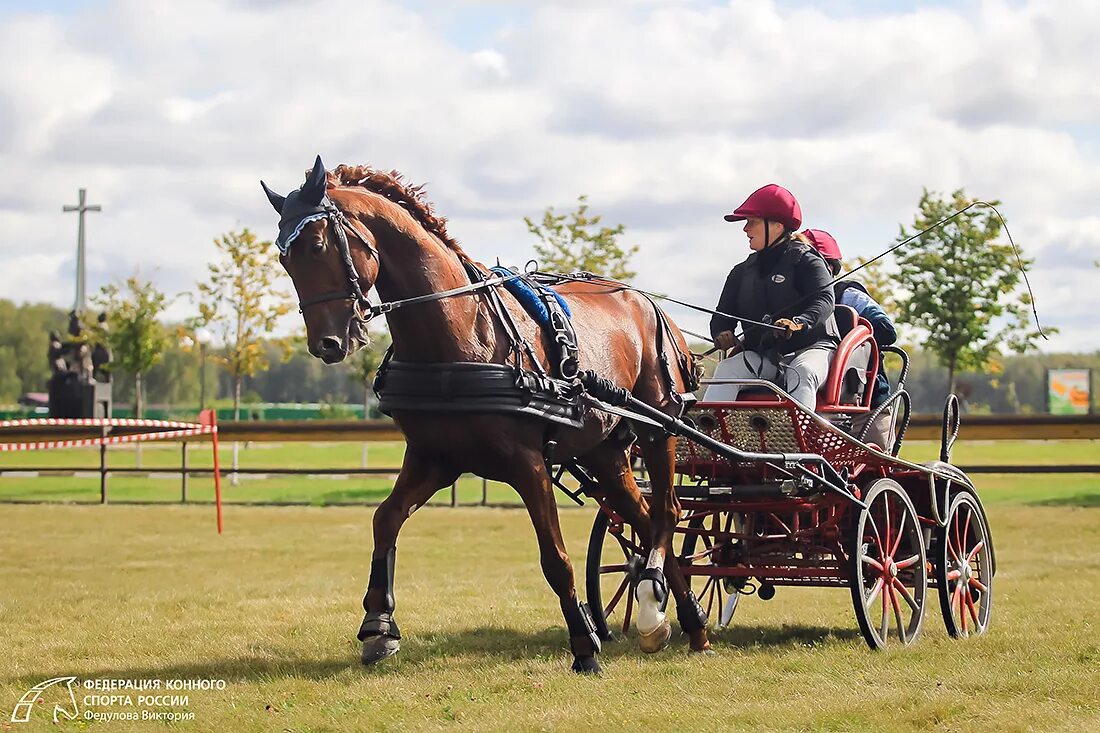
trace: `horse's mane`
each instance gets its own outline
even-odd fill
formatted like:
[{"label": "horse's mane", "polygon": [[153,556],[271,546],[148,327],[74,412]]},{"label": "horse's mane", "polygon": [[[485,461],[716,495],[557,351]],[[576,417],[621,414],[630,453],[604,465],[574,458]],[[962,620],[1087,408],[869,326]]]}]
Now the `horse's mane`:
[{"label": "horse's mane", "polygon": [[341,164],[327,173],[327,184],[328,188],[339,187],[360,187],[379,195],[403,208],[427,231],[435,236],[456,253],[461,261],[472,261],[459,244],[446,230],[446,218],[435,216],[431,204],[422,198],[423,186],[412,186],[404,181],[402,175],[396,170],[385,172],[366,166],[350,166]]}]

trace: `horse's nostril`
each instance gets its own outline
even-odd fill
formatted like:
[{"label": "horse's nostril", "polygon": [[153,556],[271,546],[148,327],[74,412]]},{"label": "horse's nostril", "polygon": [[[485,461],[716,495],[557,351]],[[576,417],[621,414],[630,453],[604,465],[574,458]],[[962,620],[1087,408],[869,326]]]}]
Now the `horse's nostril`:
[{"label": "horse's nostril", "polygon": [[343,358],[345,351],[343,345],[340,339],[332,336],[326,336],[318,340],[315,344],[313,350],[316,356],[324,358]]}]

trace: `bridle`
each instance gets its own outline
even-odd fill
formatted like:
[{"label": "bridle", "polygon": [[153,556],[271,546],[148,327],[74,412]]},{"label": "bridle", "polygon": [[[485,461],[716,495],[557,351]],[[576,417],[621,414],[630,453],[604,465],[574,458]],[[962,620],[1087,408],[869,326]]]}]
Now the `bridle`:
[{"label": "bridle", "polygon": [[497,276],[448,290],[373,305],[369,301],[360,284],[363,279],[357,270],[351,255],[351,249],[345,229],[363,244],[370,256],[380,263],[380,258],[377,250],[352,222],[326,195],[319,204],[322,211],[303,217],[292,234],[284,244],[286,256],[294,239],[307,222],[322,220],[327,221],[335,233],[337,240],[337,249],[344,268],[348,283],[348,289],[325,292],[299,302],[299,313],[304,313],[305,308],[319,304],[339,300],[354,300],[351,320],[364,326],[376,317],[406,305],[437,300],[496,286],[520,277],[519,273],[508,276]]},{"label": "bridle", "polygon": [[[356,229],[348,217],[326,196],[322,200],[320,205],[323,211],[303,218],[295,232],[295,236],[305,224],[311,221],[322,220],[328,221],[337,238],[337,250],[340,256],[348,282],[348,289],[325,292],[299,302],[299,312],[303,314],[306,307],[336,300],[353,300],[353,317],[364,323],[377,315],[369,312],[373,309],[361,287],[362,276],[358,272],[351,255],[351,248],[344,229],[350,231],[363,244],[369,255],[378,261],[378,253],[365,236]],[[294,237],[286,243],[287,254]]]}]

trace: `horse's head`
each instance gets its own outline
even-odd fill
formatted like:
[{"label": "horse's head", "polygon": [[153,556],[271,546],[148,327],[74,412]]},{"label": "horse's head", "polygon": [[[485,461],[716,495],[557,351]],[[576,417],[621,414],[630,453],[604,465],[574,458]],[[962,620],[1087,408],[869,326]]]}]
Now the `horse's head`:
[{"label": "horse's head", "polygon": [[328,364],[337,363],[367,343],[364,310],[369,307],[365,297],[377,280],[379,265],[376,244],[370,231],[334,202],[327,189],[327,174],[319,155],[304,185],[284,197],[261,184],[271,204],[280,215],[279,232],[276,244],[280,252],[280,263],[292,278],[306,326],[308,351]]}]

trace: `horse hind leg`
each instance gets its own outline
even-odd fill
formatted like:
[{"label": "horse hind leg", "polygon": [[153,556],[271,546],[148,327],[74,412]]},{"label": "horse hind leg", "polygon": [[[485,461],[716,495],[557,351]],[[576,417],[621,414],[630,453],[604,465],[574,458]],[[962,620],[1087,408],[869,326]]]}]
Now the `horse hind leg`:
[{"label": "horse hind leg", "polygon": [[[648,652],[659,651],[671,636],[671,627],[657,598],[656,588],[666,587],[676,601],[677,615],[682,629],[688,635],[690,647],[693,651],[706,651],[710,648],[706,630],[706,617],[692,591],[675,555],[670,552],[664,557],[664,578],[658,578],[649,588],[643,587],[642,592],[652,596],[652,602],[640,604],[648,616],[639,619],[638,626],[642,649]],[[606,498],[612,508],[635,529],[644,547],[652,547],[652,532],[647,506],[635,479],[627,451],[617,445],[606,443],[599,448],[585,455],[581,462],[593,475],[604,489]]]},{"label": "horse hind leg", "polygon": [[[672,551],[672,536],[680,515],[680,506],[674,491],[675,438],[667,435],[651,435],[642,437],[640,445],[651,481],[650,519],[652,528],[652,544],[646,568],[638,584],[636,595],[638,600],[638,630],[642,635],[644,651],[656,651],[653,646],[668,625],[664,612],[670,592],[675,596],[678,619],[683,630],[688,635],[691,649],[697,652],[708,652],[710,648],[706,627],[706,615],[692,591]],[[649,628],[651,637],[647,641],[646,632]]]},{"label": "horse hind leg", "polygon": [[371,665],[397,653],[400,647],[400,631],[394,619],[395,601],[393,590],[396,540],[401,527],[412,513],[430,499],[432,495],[458,478],[459,473],[436,462],[420,456],[410,448],[406,453],[401,471],[389,496],[380,504],[373,517],[374,547],[368,586],[363,602],[365,616],[357,635],[362,644],[361,660],[364,665]]}]

